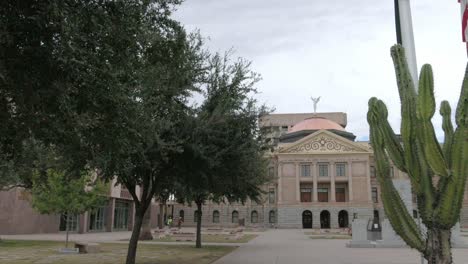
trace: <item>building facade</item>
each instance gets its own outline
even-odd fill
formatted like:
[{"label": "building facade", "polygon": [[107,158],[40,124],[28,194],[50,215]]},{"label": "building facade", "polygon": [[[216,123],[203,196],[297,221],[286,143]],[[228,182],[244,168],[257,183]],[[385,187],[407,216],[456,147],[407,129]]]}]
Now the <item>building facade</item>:
[{"label": "building facade", "polygon": [[[254,227],[307,228],[342,228],[349,227],[353,219],[360,218],[373,223],[382,219],[385,215],[380,198],[380,188],[376,179],[373,153],[369,143],[355,141],[355,135],[345,130],[347,123],[346,113],[305,113],[303,114],[273,114],[265,116],[260,120],[261,126],[275,146],[270,154],[271,158],[269,172],[274,180],[264,187],[266,194],[262,203],[248,202],[244,205],[238,204],[219,204],[209,203],[203,207],[202,220],[203,226],[233,226],[242,225]],[[196,207],[180,205],[176,205],[176,217],[184,217],[184,225],[195,226]],[[460,222],[462,226],[468,227],[468,190],[465,196]],[[390,176],[395,179],[407,179],[407,176],[392,166]],[[417,210],[412,214],[417,216]]]},{"label": "building facade", "polygon": [[[15,234],[54,233],[66,231],[66,215],[44,215],[39,213],[31,207],[29,192],[25,191],[20,188],[16,188],[9,191],[0,192],[0,234],[6,235]],[[115,180],[109,184],[106,204],[105,204],[93,211],[86,212],[83,214],[69,216],[68,227],[69,231],[78,233],[97,232],[128,231],[132,230],[134,219],[134,203],[132,198],[128,191],[120,185],[116,185]],[[159,206],[154,202],[149,209],[150,221],[151,227],[156,227],[158,223]]]}]

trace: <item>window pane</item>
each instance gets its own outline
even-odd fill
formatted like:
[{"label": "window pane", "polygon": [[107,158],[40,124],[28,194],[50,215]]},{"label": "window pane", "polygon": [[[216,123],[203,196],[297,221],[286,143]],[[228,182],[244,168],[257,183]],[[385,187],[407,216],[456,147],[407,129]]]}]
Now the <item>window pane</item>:
[{"label": "window pane", "polygon": [[328,177],[328,164],[322,164],[324,163],[320,164],[319,165],[319,176],[322,177]]},{"label": "window pane", "polygon": [[238,223],[239,215],[237,211],[233,211],[232,214],[232,223]]},{"label": "window pane", "polygon": [[336,176],[346,176],[346,164],[344,163],[337,163],[336,166]]},{"label": "window pane", "polygon": [[257,211],[252,211],[251,216],[251,223],[258,223],[258,215]]},{"label": "window pane", "polygon": [[275,190],[274,188],[270,188],[269,191],[269,203],[271,204],[275,203]]},{"label": "window pane", "polygon": [[275,223],[275,211],[271,210],[269,213],[269,223]]},{"label": "window pane", "polygon": [[372,187],[372,199],[374,203],[378,203],[378,194],[377,189],[376,187]]},{"label": "window pane", "polygon": [[130,206],[128,202],[122,201],[116,201],[115,203],[114,216],[114,229],[119,230],[124,230],[128,229],[128,225],[129,207]]},{"label": "window pane", "polygon": [[304,164],[302,165],[301,166],[301,177],[307,177],[311,176],[311,168],[310,164]]},{"label": "window pane", "polygon": [[328,188],[319,188],[317,189],[318,195],[318,201],[321,202],[328,202]]},{"label": "window pane", "polygon": [[213,212],[213,223],[219,223],[219,216],[220,218],[219,210],[218,212],[217,210]]}]

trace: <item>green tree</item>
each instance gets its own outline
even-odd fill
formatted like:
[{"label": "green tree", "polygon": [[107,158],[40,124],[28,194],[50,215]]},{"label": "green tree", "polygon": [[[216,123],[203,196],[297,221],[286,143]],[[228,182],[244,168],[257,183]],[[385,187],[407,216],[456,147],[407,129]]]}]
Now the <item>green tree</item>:
[{"label": "green tree", "polygon": [[[451,228],[458,222],[468,173],[468,67],[465,75],[455,116],[457,128],[454,130],[451,119],[451,110],[447,101],[443,101],[440,108],[440,113],[443,118],[443,129],[445,133],[445,140],[442,148],[437,140],[431,120],[436,109],[434,94],[433,73],[430,65],[424,65],[421,70],[418,91],[416,92],[408,67],[403,49],[400,45],[392,46],[391,52],[394,63],[401,103],[401,144],[395,135],[387,120],[388,113],[385,104],[376,98],[370,98],[369,103],[368,120],[370,127],[370,137],[376,161],[378,180],[382,189],[382,199],[386,213],[396,233],[411,247],[421,252],[430,264],[452,264],[451,245]],[[418,207],[422,220],[427,229],[427,234],[423,236],[417,225],[406,208],[391,180],[388,158],[392,160],[397,168],[408,175],[411,182],[412,190],[416,194]]]},{"label": "green tree", "polygon": [[[161,173],[161,165],[168,162],[168,153],[179,150],[180,141],[177,134],[173,133],[175,124],[185,110],[186,99],[195,87],[202,72],[203,54],[200,40],[196,34],[189,36],[178,22],[170,18],[173,7],[182,1],[176,0],[121,1],[82,1],[60,0],[40,1],[36,0],[22,1],[0,1],[0,56],[5,59],[0,60],[0,154],[2,168],[29,167],[31,162],[23,157],[28,153],[21,153],[23,143],[32,137],[46,146],[53,146],[63,159],[68,176],[80,177],[80,172],[86,167],[98,169],[99,175],[109,180],[114,177],[127,188],[135,201],[136,218],[126,263],[134,263],[142,218],[156,192],[159,181],[168,174]],[[31,187],[33,173],[29,173],[29,178],[10,177],[14,184]]]},{"label": "green tree", "polygon": [[[46,145],[53,145],[68,162],[69,171],[75,170],[75,176],[79,177],[81,171],[93,158],[93,147],[86,143],[92,138],[99,138],[95,128],[102,126],[102,122],[109,122],[112,117],[115,104],[120,103],[116,98],[128,96],[128,90],[141,85],[141,71],[147,70],[143,56],[150,49],[164,51],[171,42],[166,41],[174,27],[179,27],[176,22],[169,18],[174,5],[182,2],[178,0],[119,1],[25,0],[27,1],[6,0],[0,2],[0,96],[0,168],[27,166],[29,161],[24,162],[21,145],[31,138],[42,142]],[[17,185],[31,188],[31,174],[28,178],[10,177],[8,186]],[[170,63],[160,53],[159,61],[153,60],[153,68],[158,64]]]},{"label": "green tree", "polygon": [[202,205],[208,200],[219,202],[245,202],[248,198],[258,201],[262,193],[261,187],[267,180],[266,167],[267,161],[264,155],[267,148],[258,128],[258,120],[260,115],[266,112],[265,107],[257,105],[256,101],[252,96],[256,91],[254,85],[259,79],[258,75],[250,70],[250,63],[240,58],[232,63],[230,59],[230,52],[223,56],[216,54],[209,59],[209,72],[206,79],[205,99],[201,106],[188,115],[180,134],[185,135],[183,149],[174,160],[178,161],[176,168],[179,182],[179,188],[176,192],[176,197],[180,200],[189,204],[193,202],[197,207],[197,224],[196,247],[201,248]]},{"label": "green tree", "polygon": [[92,180],[92,175],[88,172],[82,174],[81,178],[68,178],[65,172],[52,169],[48,169],[46,181],[40,180],[39,174],[33,177],[33,186],[31,191],[32,195],[32,206],[42,214],[59,214],[66,223],[66,247],[68,247],[69,221],[71,215],[78,215],[96,208],[104,204],[107,200],[106,185],[97,179]]}]

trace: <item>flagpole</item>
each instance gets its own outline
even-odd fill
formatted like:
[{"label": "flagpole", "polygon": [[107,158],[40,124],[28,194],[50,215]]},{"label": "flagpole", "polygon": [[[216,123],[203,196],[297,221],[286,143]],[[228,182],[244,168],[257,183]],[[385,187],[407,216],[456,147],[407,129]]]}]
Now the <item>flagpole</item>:
[{"label": "flagpole", "polygon": [[[401,41],[404,48],[410,73],[416,88],[418,84],[418,74],[416,58],[415,46],[413,30],[411,13],[410,0],[395,0],[399,3],[394,4],[396,5],[395,13],[399,20],[397,23],[400,27]],[[397,34],[397,41],[398,39],[398,33]],[[398,27],[396,31],[398,32]]]},{"label": "flagpole", "polygon": [[[404,48],[409,70],[413,80],[416,91],[418,87],[418,72],[417,67],[415,47],[414,36],[413,32],[411,11],[410,4],[410,0],[394,0],[395,10],[395,22],[397,39],[397,43],[403,45]],[[422,253],[420,257],[421,264],[425,264],[425,259]],[[421,222],[418,218],[418,227],[421,231]]]}]

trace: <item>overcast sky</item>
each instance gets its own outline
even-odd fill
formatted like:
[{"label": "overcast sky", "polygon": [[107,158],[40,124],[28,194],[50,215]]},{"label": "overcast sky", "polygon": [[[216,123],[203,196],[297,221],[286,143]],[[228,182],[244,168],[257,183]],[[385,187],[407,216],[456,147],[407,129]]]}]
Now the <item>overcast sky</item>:
[{"label": "overcast sky", "polygon": [[[347,130],[357,135],[357,140],[366,140],[369,133],[366,118],[368,99],[373,96],[383,99],[388,106],[390,123],[399,134],[400,107],[393,67],[389,50],[396,41],[395,33],[393,1],[357,0],[212,0],[186,0],[174,15],[189,30],[199,29],[204,36],[210,38],[207,44],[212,51],[224,51],[234,47],[236,55],[252,61],[254,70],[262,75],[262,81],[258,84],[260,101],[274,107],[277,113],[291,113],[314,112],[311,97],[321,96],[317,112],[346,112],[348,116]],[[438,106],[441,100],[448,100],[454,110],[458,98],[466,62],[465,46],[461,39],[460,7],[457,0],[411,0],[418,69],[425,63],[433,64],[436,98]],[[440,127],[441,121],[437,113],[434,122],[439,139],[444,138]]]}]

